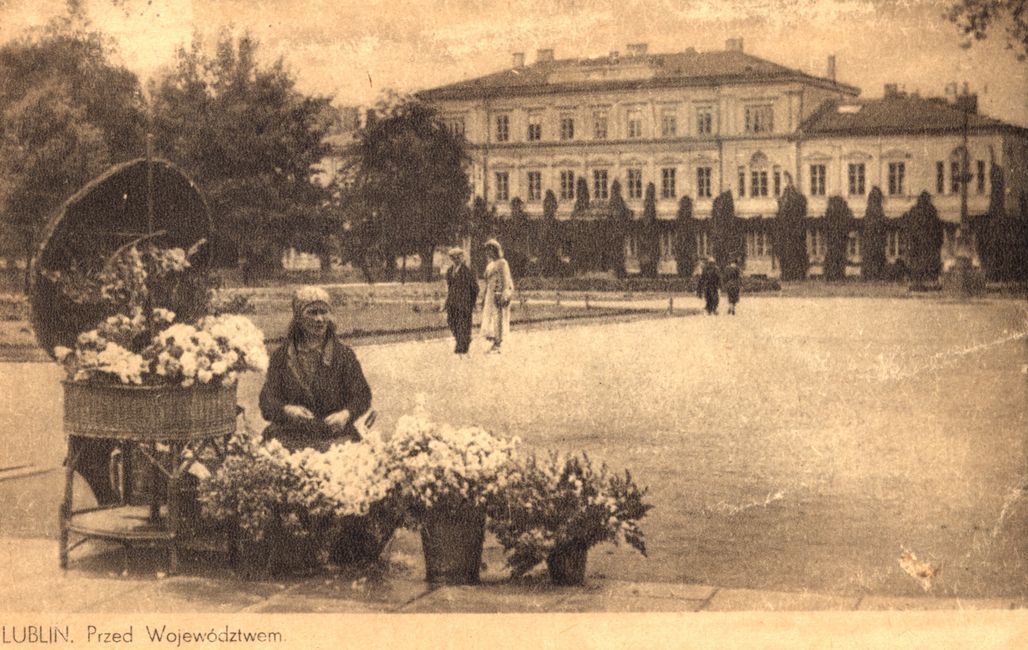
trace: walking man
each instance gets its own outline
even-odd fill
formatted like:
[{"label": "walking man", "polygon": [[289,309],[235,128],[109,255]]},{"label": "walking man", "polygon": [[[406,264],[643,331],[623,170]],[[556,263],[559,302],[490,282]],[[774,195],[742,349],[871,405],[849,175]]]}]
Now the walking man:
[{"label": "walking man", "polygon": [[728,314],[732,315],[736,315],[736,306],[739,301],[741,288],[741,272],[738,264],[738,260],[733,260],[724,271],[723,278],[723,286],[727,294],[729,303]]},{"label": "walking man", "polygon": [[464,261],[464,253],[462,249],[456,247],[449,249],[449,254],[452,264],[447,271],[446,276],[448,290],[445,305],[448,325],[456,341],[455,354],[462,355],[468,353],[471,338],[472,316],[477,299],[479,290],[478,284],[474,274]]},{"label": "walking man", "polygon": [[697,288],[697,295],[705,300],[705,308],[708,315],[716,315],[719,302],[719,294],[720,278],[716,267],[712,259],[708,258],[700,275]]}]

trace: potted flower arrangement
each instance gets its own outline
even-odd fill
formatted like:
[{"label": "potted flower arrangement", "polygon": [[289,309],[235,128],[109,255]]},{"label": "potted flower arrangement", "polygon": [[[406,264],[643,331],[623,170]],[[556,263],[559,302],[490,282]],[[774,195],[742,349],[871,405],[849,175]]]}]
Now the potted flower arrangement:
[{"label": "potted flower arrangement", "polygon": [[263,443],[255,436],[241,432],[231,439],[228,453],[220,466],[200,481],[198,493],[205,519],[229,530],[230,561],[237,572],[245,578],[257,579],[319,565],[323,539],[332,511],[332,503],[317,489],[317,479],[277,441]]},{"label": "potted flower arrangement", "polygon": [[514,478],[517,439],[507,440],[499,438],[479,427],[458,428],[433,422],[423,415],[401,417],[390,443],[390,455],[394,460],[404,508],[406,526],[420,531],[426,564],[426,580],[456,584],[474,584],[478,582],[484,538],[487,506],[498,497]]},{"label": "potted flower arrangement", "polygon": [[551,580],[559,584],[580,584],[584,581],[587,553],[590,548],[603,541],[624,542],[645,555],[644,535],[638,523],[653,506],[643,501],[646,491],[638,486],[627,471],[622,475],[610,473],[605,465],[595,466],[585,454],[563,456],[552,453],[542,457],[531,455],[524,459],[516,480],[509,484],[499,499],[493,501],[490,508],[490,528],[508,553],[507,561],[515,577],[521,576],[545,560]]}]

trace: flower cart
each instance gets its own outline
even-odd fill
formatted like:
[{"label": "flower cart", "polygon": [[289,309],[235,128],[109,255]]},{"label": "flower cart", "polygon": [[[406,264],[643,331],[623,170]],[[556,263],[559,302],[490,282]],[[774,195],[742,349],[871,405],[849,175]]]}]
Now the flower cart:
[{"label": "flower cart", "polygon": [[[198,188],[172,163],[147,158],[116,165],[68,199],[44,231],[30,270],[29,294],[33,327],[39,344],[68,370],[64,391],[64,429],[67,439],[64,497],[60,507],[60,567],[67,568],[69,551],[88,539],[103,539],[131,545],[168,546],[171,572],[177,571],[177,548],[183,540],[190,508],[187,478],[200,459],[223,454],[226,439],[234,432],[237,412],[234,369],[246,366],[239,351],[224,360],[226,323],[200,320],[207,308],[211,226],[209,210]],[[73,478],[77,472],[89,484],[99,505],[88,509],[73,510]],[[211,362],[225,364],[211,370]]]}]

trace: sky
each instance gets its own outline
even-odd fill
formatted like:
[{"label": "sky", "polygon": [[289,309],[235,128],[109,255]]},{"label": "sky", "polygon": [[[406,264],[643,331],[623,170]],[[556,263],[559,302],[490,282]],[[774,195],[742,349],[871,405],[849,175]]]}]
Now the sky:
[{"label": "sky", "polygon": [[[743,38],[745,51],[786,66],[823,76],[828,55],[836,55],[838,80],[861,88],[863,97],[881,97],[884,83],[892,83],[927,96],[943,95],[947,82],[967,83],[978,96],[981,113],[1028,127],[1028,63],[1018,62],[1000,33],[964,49],[957,29],[942,16],[948,0],[530,0],[82,0],[92,21],[118,43],[121,62],[146,80],[171,63],[176,46],[190,42],[195,34],[211,43],[222,29],[247,30],[260,41],[263,58],[283,57],[304,91],[332,96],[337,105],[371,105],[383,90],[415,91],[509,68],[513,52],[525,51],[528,64],[534,61],[536,49],[553,48],[557,58],[596,56],[626,49],[626,43],[648,42],[650,52],[674,52],[693,47],[700,51],[724,49],[726,38]],[[41,25],[64,10],[64,0],[0,0],[0,42],[16,37],[24,28]]]}]

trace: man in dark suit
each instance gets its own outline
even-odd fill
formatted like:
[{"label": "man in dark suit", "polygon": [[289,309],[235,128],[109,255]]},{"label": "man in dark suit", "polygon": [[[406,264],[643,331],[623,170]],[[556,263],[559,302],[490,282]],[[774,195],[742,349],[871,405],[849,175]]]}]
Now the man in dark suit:
[{"label": "man in dark suit", "polygon": [[467,354],[470,346],[473,311],[477,300],[479,289],[477,280],[474,274],[464,261],[464,251],[459,248],[452,248],[449,252],[452,263],[446,274],[448,292],[445,304],[448,325],[456,340],[455,352],[459,355]]}]

